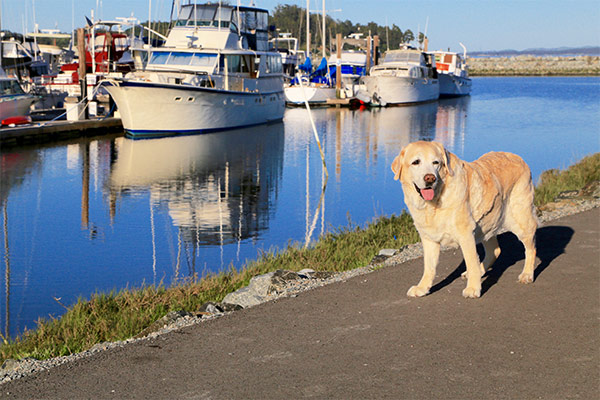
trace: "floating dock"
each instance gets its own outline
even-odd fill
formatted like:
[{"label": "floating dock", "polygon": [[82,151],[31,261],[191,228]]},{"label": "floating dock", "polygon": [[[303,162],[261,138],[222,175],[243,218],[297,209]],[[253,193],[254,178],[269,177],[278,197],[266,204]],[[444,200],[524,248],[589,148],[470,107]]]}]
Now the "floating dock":
[{"label": "floating dock", "polygon": [[76,138],[103,135],[113,133],[123,132],[123,127],[120,118],[105,118],[103,119],[96,119],[76,121],[59,121],[40,123],[36,123],[23,126],[7,127],[0,128],[0,148],[43,143]]}]

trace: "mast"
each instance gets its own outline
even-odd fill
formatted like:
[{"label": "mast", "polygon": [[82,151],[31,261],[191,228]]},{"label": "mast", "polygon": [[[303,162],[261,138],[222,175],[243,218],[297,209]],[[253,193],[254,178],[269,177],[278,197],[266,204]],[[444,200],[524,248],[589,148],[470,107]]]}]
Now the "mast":
[{"label": "mast", "polygon": [[323,9],[322,13],[323,17],[322,26],[322,36],[323,56],[325,59],[326,55],[326,36],[325,38],[326,32],[326,17],[325,0],[322,0],[322,9]]},{"label": "mast", "polygon": [[309,6],[310,0],[307,0],[306,11],[306,57],[309,58],[310,56],[310,11]]}]

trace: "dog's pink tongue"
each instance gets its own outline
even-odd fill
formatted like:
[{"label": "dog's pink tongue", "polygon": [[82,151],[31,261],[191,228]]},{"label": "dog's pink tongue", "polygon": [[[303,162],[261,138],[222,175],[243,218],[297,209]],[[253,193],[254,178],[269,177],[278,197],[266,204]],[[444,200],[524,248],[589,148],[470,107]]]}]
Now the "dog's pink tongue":
[{"label": "dog's pink tongue", "polygon": [[420,192],[423,198],[428,201],[432,200],[434,196],[434,190],[430,188],[426,188],[424,189],[420,189]]}]

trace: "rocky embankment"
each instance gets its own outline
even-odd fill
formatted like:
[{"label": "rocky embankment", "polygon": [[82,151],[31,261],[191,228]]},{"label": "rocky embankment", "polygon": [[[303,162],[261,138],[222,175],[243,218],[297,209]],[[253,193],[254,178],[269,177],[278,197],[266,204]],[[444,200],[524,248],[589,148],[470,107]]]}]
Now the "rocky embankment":
[{"label": "rocky embankment", "polygon": [[571,76],[575,75],[594,76],[600,75],[600,57],[596,56],[583,56],[561,57],[555,56],[543,57],[537,56],[524,55],[512,57],[468,58],[469,72],[470,76],[546,76],[550,75],[559,76]]}]

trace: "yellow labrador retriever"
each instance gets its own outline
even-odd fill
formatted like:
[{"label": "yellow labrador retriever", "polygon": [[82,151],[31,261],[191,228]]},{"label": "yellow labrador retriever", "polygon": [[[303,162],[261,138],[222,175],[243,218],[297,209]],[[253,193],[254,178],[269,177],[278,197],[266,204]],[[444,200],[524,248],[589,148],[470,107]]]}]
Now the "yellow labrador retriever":
[{"label": "yellow labrador retriever", "polygon": [[[424,273],[419,283],[409,289],[407,296],[418,297],[428,294],[434,280],[441,245],[457,245],[461,248],[466,266],[467,287],[461,292],[465,298],[479,298],[481,293],[481,278],[501,253],[496,236],[505,229],[515,233],[525,248],[525,264],[518,281],[522,283],[532,283],[534,278],[535,246],[535,233],[538,226],[533,203],[534,191],[530,169],[518,155],[502,152],[490,152],[473,162],[465,162],[446,150],[441,143],[420,141],[412,143],[403,148],[391,165],[396,180],[401,180],[406,203],[422,241],[424,252]],[[475,248],[478,242],[484,242],[485,256],[482,263]]]}]

